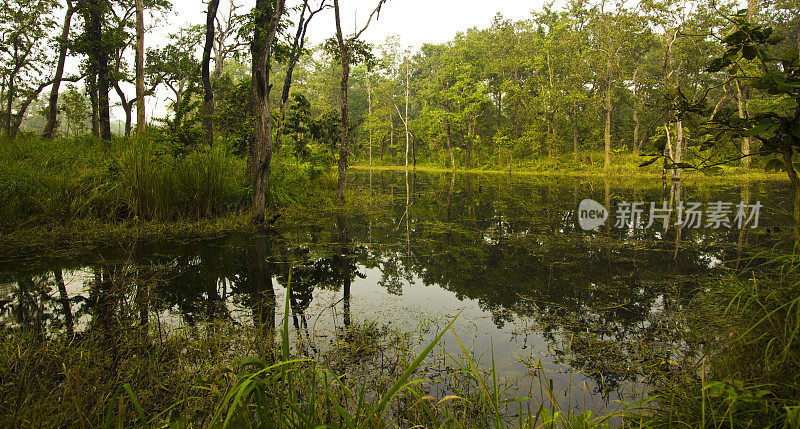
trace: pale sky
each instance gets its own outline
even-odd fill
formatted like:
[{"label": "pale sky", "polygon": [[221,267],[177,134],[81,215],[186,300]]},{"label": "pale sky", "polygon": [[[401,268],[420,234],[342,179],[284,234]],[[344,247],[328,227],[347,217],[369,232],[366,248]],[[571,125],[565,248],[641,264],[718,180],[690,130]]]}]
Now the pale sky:
[{"label": "pale sky", "polygon": [[[532,9],[540,10],[544,0],[523,1],[515,0],[470,1],[446,0],[389,0],[382,8],[380,19],[377,23],[373,22],[361,38],[372,43],[381,43],[390,35],[400,35],[402,45],[421,46],[422,42],[441,43],[453,38],[457,32],[473,27],[484,28],[490,26],[493,16],[500,11],[504,16],[515,20],[529,17]],[[344,32],[352,33],[354,27],[353,22],[356,17],[360,29],[377,4],[377,0],[340,0]],[[206,7],[200,0],[173,0],[173,9],[176,15],[168,20],[172,28],[190,23],[195,24],[204,22]],[[316,17],[309,30],[309,45],[316,44],[334,35],[335,30],[333,10],[328,10],[321,16]],[[253,8],[255,0],[234,0],[244,6],[240,10]],[[220,11],[226,10],[231,0],[221,0]],[[301,3],[296,0],[287,0],[287,8]],[[318,5],[320,0],[311,0],[312,5]],[[328,0],[328,4],[333,4],[333,0]]]},{"label": "pale sky", "polygon": [[[496,13],[501,12],[506,19],[518,20],[528,18],[532,10],[540,10],[545,0],[522,1],[516,0],[469,1],[447,0],[390,0],[383,6],[379,21],[373,21],[360,39],[377,45],[383,43],[389,36],[398,35],[401,46],[419,47],[424,43],[442,43],[452,39],[458,33],[473,27],[486,28],[490,26]],[[200,0],[172,0],[173,11],[163,17],[159,26],[149,31],[145,38],[146,47],[162,46],[167,43],[166,35],[182,27],[205,23],[206,3]],[[377,4],[377,0],[341,0],[343,32],[353,33],[355,20],[360,29]],[[330,9],[316,15],[309,28],[307,46],[315,45],[335,35],[334,10]],[[170,93],[161,89],[155,96],[148,99],[147,114],[149,120],[153,117],[162,117],[167,114],[165,97]],[[240,6],[239,13],[249,11],[255,4],[255,0],[233,0]],[[119,106],[112,108],[113,118],[124,121],[124,112]],[[219,14],[227,13],[232,0],[221,0]],[[297,0],[287,0],[287,8],[301,3]],[[118,101],[115,92],[111,91],[110,96],[113,103]],[[133,86],[124,85],[124,90],[132,94]],[[320,0],[312,0],[311,5],[318,5]],[[333,0],[327,0],[327,4],[333,4]]]}]

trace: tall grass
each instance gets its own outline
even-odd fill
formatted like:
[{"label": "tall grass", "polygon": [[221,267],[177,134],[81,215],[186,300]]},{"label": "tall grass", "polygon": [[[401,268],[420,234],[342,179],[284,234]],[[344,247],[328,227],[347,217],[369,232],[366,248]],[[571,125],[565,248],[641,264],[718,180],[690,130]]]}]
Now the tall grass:
[{"label": "tall grass", "polygon": [[703,353],[693,368],[685,368],[684,374],[663,380],[653,393],[652,408],[643,420],[650,426],[753,427],[799,427],[800,423],[800,255],[768,251],[754,258],[747,268],[712,283],[695,309],[688,323],[688,339],[702,346]]},{"label": "tall grass", "polygon": [[200,146],[188,151],[179,151],[146,138],[118,139],[106,144],[89,137],[81,137],[48,141],[32,137],[0,141],[0,199],[5,202],[0,208],[0,227],[11,228],[88,218],[110,221],[132,218],[151,220],[200,219],[246,210],[249,190],[246,181],[246,161],[235,155],[222,143],[211,148]]},{"label": "tall grass", "polygon": [[119,173],[119,187],[126,205],[136,217],[143,219],[168,220],[176,218],[196,218],[210,217],[241,208],[247,194],[245,183],[245,161],[229,153],[225,146],[202,147],[186,154],[171,154],[168,147],[160,146],[147,139],[133,139],[122,151],[114,166]]}]

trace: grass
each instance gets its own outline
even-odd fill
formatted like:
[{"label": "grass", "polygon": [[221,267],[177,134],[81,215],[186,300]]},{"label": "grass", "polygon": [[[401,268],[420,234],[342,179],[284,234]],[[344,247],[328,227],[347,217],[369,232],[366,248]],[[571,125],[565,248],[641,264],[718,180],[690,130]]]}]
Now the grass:
[{"label": "grass", "polygon": [[[659,162],[646,167],[640,167],[641,163],[651,158],[637,156],[629,152],[618,152],[613,155],[611,169],[607,172],[603,170],[603,152],[598,150],[590,151],[581,151],[579,156],[580,162],[575,163],[572,154],[562,154],[551,158],[545,157],[522,161],[514,164],[510,170],[507,165],[486,164],[468,169],[458,166],[457,172],[496,174],[506,174],[510,171],[513,175],[528,176],[588,177],[606,177],[619,180],[640,179],[661,179],[663,170]],[[747,170],[735,165],[722,165],[717,173],[710,174],[694,171],[684,171],[681,175],[690,180],[730,182],[728,181],[772,180],[789,181],[784,173],[766,172],[755,164],[752,168]],[[418,171],[437,173],[448,173],[452,171],[450,166],[428,161],[418,163],[416,167]],[[376,163],[371,167],[375,170],[402,171],[406,166]],[[352,166],[358,169],[370,169],[368,165],[362,163]]]},{"label": "grass", "polygon": [[[251,193],[246,181],[246,160],[234,154],[224,144],[181,150],[147,139],[117,139],[105,144],[90,136],[49,141],[27,136],[11,140],[0,140],[0,248],[0,254],[16,259],[84,251],[103,246],[110,241],[133,240],[156,241],[182,237],[215,236],[235,231],[249,232],[255,228],[248,223]],[[352,191],[347,193],[347,205],[335,200],[335,180],[331,172],[316,165],[302,164],[278,155],[273,160],[268,192],[268,211],[282,215],[281,222],[296,223],[308,222],[325,213],[363,210],[374,206],[366,197]]]},{"label": "grass", "polygon": [[[111,427],[141,426],[216,427],[347,427],[504,427],[512,423],[522,427],[606,427],[608,417],[595,417],[587,412],[575,415],[569,410],[561,410],[551,383],[545,400],[528,412],[514,416],[507,415],[506,406],[527,400],[506,395],[498,378],[492,355],[490,368],[473,359],[452,327],[457,316],[445,319],[446,324],[430,342],[414,352],[405,335],[368,323],[355,324],[337,333],[333,346],[320,354],[308,354],[308,349],[291,341],[289,289],[287,285],[283,316],[275,332],[258,326],[213,326],[218,335],[206,335],[193,329],[178,329],[168,334],[153,322],[145,326],[137,325],[135,305],[124,299],[114,318],[94,319],[84,332],[73,335],[56,334],[49,337],[40,330],[0,328],[0,426]],[[423,369],[444,336],[452,336],[461,344],[463,355],[455,357],[442,382],[450,387],[450,394],[437,398],[428,393],[431,381]],[[125,283],[115,283],[108,293],[123,293]],[[548,384],[540,367],[538,385]]]},{"label": "grass", "polygon": [[703,352],[691,367],[684,368],[680,376],[661,380],[654,390],[650,408],[642,418],[649,426],[658,427],[688,426],[693,427],[782,427],[797,428],[800,423],[800,254],[778,254],[768,251],[747,263],[747,267],[709,285],[689,315],[687,340],[702,346]]},{"label": "grass", "polygon": [[[222,142],[211,147],[176,148],[148,138],[119,138],[105,144],[89,136],[49,141],[31,137],[0,141],[0,197],[5,202],[0,209],[0,230],[6,231],[81,219],[93,219],[104,222],[118,222],[130,219],[161,222],[202,220],[248,212],[251,198],[246,176],[246,159],[236,155]],[[292,206],[312,207],[333,205],[331,176],[315,166],[296,163],[277,154],[273,160],[268,197],[270,208],[275,211]]]},{"label": "grass", "polygon": [[[289,276],[283,315],[274,331],[256,326],[213,326],[216,335],[206,335],[194,329],[178,329],[166,335],[159,325],[138,326],[134,304],[123,298],[116,316],[101,324],[96,317],[82,334],[44,336],[41,331],[0,329],[0,426],[40,425],[55,426],[310,427],[465,427],[582,428],[620,426],[660,427],[796,427],[800,421],[800,293],[800,256],[764,254],[741,271],[708,285],[686,312],[684,341],[703,352],[694,360],[680,359],[679,368],[652,374],[654,387],[643,403],[623,404],[618,408],[596,416],[589,409],[560,404],[559,397],[572,397],[572,382],[563,391],[556,389],[539,361],[529,363],[529,394],[519,398],[507,392],[508,381],[500,379],[492,350],[479,360],[452,327],[454,318],[448,318],[434,339],[416,352],[406,336],[366,320],[337,331],[330,349],[313,353],[290,332]],[[460,353],[435,352],[444,337],[455,339]],[[429,371],[430,357],[437,355],[447,363],[442,371]],[[126,285],[119,283],[110,292],[120,293]],[[578,387],[591,396],[586,384]]]}]

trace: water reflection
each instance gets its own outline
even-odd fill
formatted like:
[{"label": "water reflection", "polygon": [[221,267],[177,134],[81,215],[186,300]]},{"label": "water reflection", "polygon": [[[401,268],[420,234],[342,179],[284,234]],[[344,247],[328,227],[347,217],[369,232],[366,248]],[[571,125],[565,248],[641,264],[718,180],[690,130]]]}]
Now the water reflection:
[{"label": "water reflection", "polygon": [[213,337],[219,324],[253,324],[264,337],[263,358],[272,359],[269,341],[273,339],[290,270],[292,286],[289,298],[292,325],[302,353],[316,353],[330,334],[340,335],[356,319],[367,318],[415,329],[420,321],[463,310],[465,320],[460,329],[474,333],[475,350],[487,350],[491,343],[505,374],[524,378],[528,370],[517,361],[542,360],[547,367],[581,371],[581,377],[609,399],[626,383],[641,382],[648,369],[676,360],[675,312],[687,304],[708,276],[761,247],[781,246],[785,237],[765,230],[789,222],[790,215],[766,209],[760,218],[764,230],[686,229],[673,225],[666,231],[656,228],[614,228],[612,217],[596,232],[582,231],[576,219],[578,202],[591,197],[611,208],[621,201],[667,202],[672,209],[683,200],[745,202],[761,200],[767,208],[781,207],[782,184],[757,183],[734,187],[697,187],[673,181],[667,190],[658,184],[627,187],[609,180],[568,182],[497,176],[379,172],[355,177],[356,185],[391,203],[385,211],[339,215],[313,223],[250,236],[235,235],[201,242],[159,244],[139,243],[64,260],[0,261],[0,321],[10,329],[32,329],[40,339],[104,329],[120,321],[133,327],[157,323],[159,331],[186,326]]}]

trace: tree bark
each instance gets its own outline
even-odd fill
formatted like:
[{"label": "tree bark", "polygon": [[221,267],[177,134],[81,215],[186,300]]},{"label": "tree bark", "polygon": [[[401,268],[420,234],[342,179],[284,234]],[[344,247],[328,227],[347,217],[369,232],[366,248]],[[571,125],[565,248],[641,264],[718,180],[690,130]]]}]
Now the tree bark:
[{"label": "tree bark", "polygon": [[340,201],[344,201],[344,193],[346,186],[346,178],[348,147],[350,139],[348,93],[349,88],[350,62],[350,51],[352,44],[368,27],[375,15],[379,16],[382,5],[388,0],[378,0],[378,4],[369,17],[366,23],[362,29],[351,36],[349,39],[345,40],[342,31],[340,13],[339,0],[334,0],[334,9],[336,29],[336,35],[340,56],[342,68],[342,76],[340,86],[340,97],[339,102],[341,126],[341,139],[339,147],[338,173],[337,190],[337,196]]},{"label": "tree bark", "polygon": [[578,129],[578,116],[579,108],[576,102],[572,107],[572,113],[571,118],[572,126],[573,142],[573,146],[574,162],[577,164],[579,161],[579,152]]},{"label": "tree bark", "polygon": [[372,95],[371,86],[369,78],[369,74],[367,71],[366,76],[366,81],[368,100],[368,125],[367,125],[369,145],[369,158],[370,174],[371,176],[372,158],[372,147],[373,143],[372,126],[371,120],[372,114]]},{"label": "tree bark", "polygon": [[318,9],[311,12],[307,19],[305,16],[306,9],[310,9],[308,6],[308,0],[304,0],[301,14],[293,43],[289,62],[284,80],[280,103],[280,125],[277,132],[276,147],[276,151],[280,151],[283,146],[285,113],[293,79],[293,72],[299,59],[303,52],[307,30],[312,18],[325,8],[325,0],[322,1]]},{"label": "tree bark", "polygon": [[92,127],[92,134],[96,137],[100,137],[99,124],[98,102],[97,79],[96,69],[91,65],[89,68],[89,74],[87,77],[87,91],[89,94],[92,111],[91,123]]},{"label": "tree bark", "polygon": [[107,141],[112,138],[110,127],[110,118],[109,95],[110,83],[108,61],[108,49],[103,45],[102,36],[102,28],[104,20],[105,10],[105,4],[103,0],[92,0],[88,7],[88,27],[87,35],[92,45],[90,49],[90,54],[92,63],[97,73],[97,92],[99,133],[102,140]]},{"label": "tree bark", "polygon": [[[737,91],[737,96],[738,112],[741,119],[746,119],[748,115],[747,114],[745,105],[746,101],[745,97],[738,79],[734,79]],[[750,137],[743,137],[742,141],[741,150],[743,155],[750,155]],[[750,164],[750,156],[746,156],[741,160],[742,167],[749,170]]]},{"label": "tree bark", "polygon": [[59,41],[59,51],[54,81],[50,91],[48,113],[47,122],[41,135],[43,139],[52,139],[57,122],[59,90],[61,79],[63,75],[66,57],[69,45],[69,38],[72,14],[76,11],[71,0],[67,0],[67,9],[65,15],[62,31]]},{"label": "tree bark", "polygon": [[405,140],[406,144],[405,151],[405,166],[407,170],[408,165],[409,143],[409,129],[408,125],[409,117],[409,105],[410,83],[410,70],[409,65],[408,58],[406,58],[406,77],[405,100],[405,117],[404,121],[405,133]]},{"label": "tree bark", "polygon": [[341,24],[339,1],[334,0],[334,7],[337,39],[341,58],[342,74],[340,85],[339,101],[340,117],[340,138],[338,168],[337,196],[340,201],[344,201],[344,194],[346,186],[346,179],[347,161],[349,137],[349,112],[348,97],[350,68],[349,47],[345,42],[342,31]]},{"label": "tree bark", "polygon": [[605,156],[604,161],[604,173],[609,170],[611,161],[610,157],[611,149],[611,111],[612,113],[611,96],[612,87],[611,78],[611,59],[607,60],[606,76],[607,82],[604,100],[605,125],[604,128],[604,152]]},{"label": "tree bark", "polygon": [[[126,100],[124,93],[119,85],[119,83],[115,81],[113,85],[117,94],[120,99],[120,103],[124,111],[126,116],[125,127],[125,136],[128,137],[130,136],[132,127],[132,114],[133,104],[138,102],[138,97],[130,101]],[[138,127],[137,123],[137,133],[139,133]]]},{"label": "tree bark", "polygon": [[639,137],[641,124],[640,123],[639,112],[640,104],[638,99],[637,88],[637,80],[639,69],[638,66],[634,71],[632,82],[633,94],[633,112],[632,117],[634,124],[632,147],[635,155],[639,155]]},{"label": "tree bark", "polygon": [[[676,123],[676,133],[675,150],[674,163],[682,163],[682,150],[684,138],[683,127],[683,121],[681,120]],[[674,168],[672,180],[680,180],[682,168]]]},{"label": "tree bark", "polygon": [[213,145],[213,137],[214,133],[213,128],[214,100],[213,90],[211,85],[210,70],[211,51],[214,43],[215,25],[215,20],[219,4],[219,0],[210,0],[207,11],[205,41],[202,63],[202,83],[204,95],[202,123],[204,134],[204,142],[210,146]]},{"label": "tree bark", "polygon": [[283,14],[285,0],[277,0],[273,9],[269,8],[273,3],[268,0],[257,0],[255,11],[255,24],[253,40],[251,44],[252,64],[251,72],[252,80],[250,99],[252,114],[255,126],[250,149],[249,170],[254,193],[251,209],[251,218],[257,222],[263,222],[265,215],[265,200],[273,147],[271,116],[271,106],[269,95],[271,87],[269,83],[269,66],[272,46],[280,19]]},{"label": "tree bark", "polygon": [[447,144],[451,165],[452,172],[455,173],[456,168],[453,149],[452,138],[451,125],[448,123],[446,127],[447,129]]},{"label": "tree bark", "polygon": [[[137,135],[141,136],[145,131],[146,126],[145,103],[144,68],[144,31],[143,0],[136,0],[136,54],[135,63],[136,85],[136,97],[137,125],[136,129]],[[126,125],[126,136],[129,135],[129,119],[125,118],[128,122]],[[129,117],[130,113],[126,111],[126,115]]]}]

